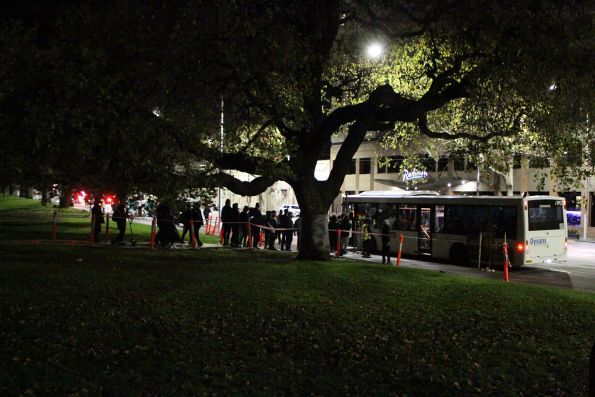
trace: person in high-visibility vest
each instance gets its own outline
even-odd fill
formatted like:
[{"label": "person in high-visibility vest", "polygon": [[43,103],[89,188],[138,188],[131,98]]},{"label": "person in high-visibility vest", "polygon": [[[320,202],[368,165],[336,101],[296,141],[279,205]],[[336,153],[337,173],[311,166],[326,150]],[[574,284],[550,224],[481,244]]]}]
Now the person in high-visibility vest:
[{"label": "person in high-visibility vest", "polygon": [[362,254],[364,258],[369,258],[371,257],[370,252],[370,247],[372,235],[371,237],[370,232],[370,225],[371,221],[369,217],[366,217],[366,218],[363,223],[362,228],[363,251],[363,253]]}]

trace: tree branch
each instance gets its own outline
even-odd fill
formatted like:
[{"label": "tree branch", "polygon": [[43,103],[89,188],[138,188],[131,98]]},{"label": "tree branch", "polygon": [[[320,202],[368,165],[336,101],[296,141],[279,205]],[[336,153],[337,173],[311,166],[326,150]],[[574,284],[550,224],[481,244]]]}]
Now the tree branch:
[{"label": "tree branch", "polygon": [[486,142],[495,137],[507,137],[512,136],[520,132],[521,126],[521,121],[524,113],[519,113],[515,118],[512,125],[509,129],[500,131],[494,131],[482,136],[477,135],[464,132],[453,133],[445,132],[437,132],[430,130],[427,124],[427,117],[425,114],[420,117],[417,124],[421,133],[431,138],[435,138],[451,140],[458,139],[467,139],[482,142]]},{"label": "tree branch", "polygon": [[217,174],[207,176],[200,181],[198,185],[209,186],[221,186],[226,188],[233,192],[233,193],[245,196],[254,196],[263,192],[274,183],[277,181],[272,178],[262,176],[258,177],[251,181],[242,181],[231,175],[222,172]]}]

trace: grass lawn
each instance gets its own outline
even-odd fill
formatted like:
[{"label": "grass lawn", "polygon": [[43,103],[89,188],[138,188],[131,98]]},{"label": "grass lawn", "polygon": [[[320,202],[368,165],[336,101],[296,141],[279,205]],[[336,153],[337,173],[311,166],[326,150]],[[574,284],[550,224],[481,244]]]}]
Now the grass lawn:
[{"label": "grass lawn", "polygon": [[472,279],[440,273],[337,260],[326,263],[304,263],[278,252],[219,249],[150,251],[117,247],[21,246],[1,245],[0,254],[0,395],[271,395],[398,395],[421,396],[577,396],[586,395],[589,352],[595,336],[595,295],[571,291]]},{"label": "grass lawn", "polygon": [[[39,201],[14,197],[0,198],[0,240],[49,240],[53,239],[52,230],[53,217],[56,212],[56,240],[89,241],[91,226],[91,217],[89,213],[78,209],[70,208],[66,209],[54,208],[50,206],[41,206]],[[135,239],[139,242],[150,242],[151,226],[133,222],[132,229]],[[106,224],[103,225],[103,231],[100,237],[100,241],[104,242],[118,234],[117,224],[110,219],[109,224],[109,237],[105,238]],[[208,243],[219,243],[219,236],[207,236],[201,233],[201,241]],[[125,242],[129,242],[132,238],[129,225],[126,232]],[[185,239],[189,242],[189,235]]]}]

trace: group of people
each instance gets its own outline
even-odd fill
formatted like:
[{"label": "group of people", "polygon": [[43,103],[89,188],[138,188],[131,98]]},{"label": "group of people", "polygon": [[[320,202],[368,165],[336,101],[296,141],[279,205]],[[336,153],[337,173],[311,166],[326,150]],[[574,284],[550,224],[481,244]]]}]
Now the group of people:
[{"label": "group of people", "polygon": [[[299,240],[300,218],[294,221],[292,213],[287,209],[277,215],[276,211],[267,211],[262,215],[259,202],[253,207],[244,206],[240,213],[238,203],[232,204],[228,198],[220,212],[223,235],[223,246],[248,247],[250,236],[253,247],[259,247],[261,228],[264,235],[264,248],[276,251],[275,245],[278,244],[281,250],[290,252],[295,234]],[[178,216],[167,202],[163,202],[158,205],[155,212],[158,230],[154,240],[163,247],[178,243],[185,243],[187,234],[190,241],[194,240],[196,245],[200,247],[203,243],[200,238],[200,229],[206,222],[211,211],[208,206],[202,211],[198,202],[192,204],[188,203]],[[112,244],[123,244],[127,223],[131,215],[123,203],[116,206],[112,215],[112,219],[117,225],[119,232],[112,240]],[[94,241],[98,241],[103,224],[105,223],[103,209],[100,201],[96,200],[91,210],[93,221],[93,233]],[[183,226],[181,237],[178,230],[179,223]]]},{"label": "group of people", "polygon": [[264,235],[264,248],[276,251],[275,244],[277,240],[281,250],[290,251],[294,235],[299,229],[299,218],[295,223],[293,220],[293,214],[287,210],[277,215],[276,211],[266,211],[264,216],[260,209],[260,204],[256,203],[254,207],[244,206],[240,213],[238,203],[231,205],[231,201],[227,199],[224,206],[221,210],[221,219],[223,231],[223,246],[229,245],[233,247],[248,247],[249,239],[251,237],[253,247],[257,247],[260,240],[261,228]]},{"label": "group of people", "polygon": [[[328,231],[329,235],[330,251],[335,253],[339,256],[343,256],[347,251],[348,244],[352,246],[356,245],[354,240],[356,232],[361,233],[362,243],[362,256],[366,258],[370,258],[372,249],[372,219],[366,215],[362,215],[358,218],[351,213],[346,213],[337,215],[331,215],[328,224]],[[381,243],[382,263],[390,264],[390,235],[391,225],[389,220],[382,223],[380,233]],[[338,230],[341,229],[340,240],[338,240]],[[340,251],[338,253],[337,254],[337,247]]]}]

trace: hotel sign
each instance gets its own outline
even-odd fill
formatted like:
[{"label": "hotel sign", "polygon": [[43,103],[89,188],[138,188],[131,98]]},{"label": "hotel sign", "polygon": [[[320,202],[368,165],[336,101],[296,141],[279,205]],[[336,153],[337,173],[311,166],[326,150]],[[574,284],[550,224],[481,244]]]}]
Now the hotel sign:
[{"label": "hotel sign", "polygon": [[413,180],[420,179],[424,179],[428,177],[428,175],[427,171],[423,170],[418,170],[414,169],[411,171],[404,169],[403,172],[403,176],[402,178],[403,182],[407,182]]}]

